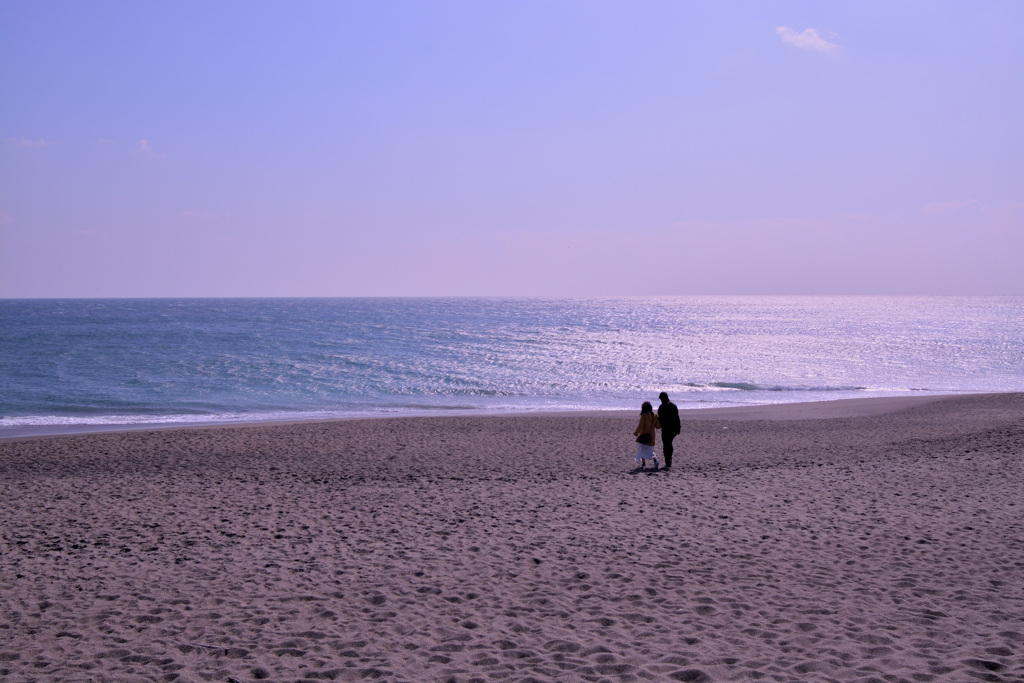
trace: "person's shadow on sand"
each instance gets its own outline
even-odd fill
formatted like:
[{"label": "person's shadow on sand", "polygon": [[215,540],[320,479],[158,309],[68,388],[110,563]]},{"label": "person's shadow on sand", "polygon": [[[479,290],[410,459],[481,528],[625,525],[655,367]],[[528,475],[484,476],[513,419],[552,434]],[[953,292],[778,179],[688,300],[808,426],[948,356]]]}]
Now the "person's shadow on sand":
[{"label": "person's shadow on sand", "polygon": [[631,475],[646,474],[658,474],[664,471],[663,467],[658,469],[636,467],[627,473]]}]

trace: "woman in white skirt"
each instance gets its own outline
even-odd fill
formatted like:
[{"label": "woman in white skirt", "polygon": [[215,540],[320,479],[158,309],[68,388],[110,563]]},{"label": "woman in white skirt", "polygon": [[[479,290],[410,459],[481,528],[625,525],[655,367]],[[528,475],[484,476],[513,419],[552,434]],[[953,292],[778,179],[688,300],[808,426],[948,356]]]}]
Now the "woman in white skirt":
[{"label": "woman in white skirt", "polygon": [[638,447],[635,461],[641,470],[645,469],[647,460],[651,460],[655,471],[658,469],[658,464],[654,451],[656,432],[660,425],[657,415],[654,413],[650,401],[642,404],[639,423],[634,433]]}]

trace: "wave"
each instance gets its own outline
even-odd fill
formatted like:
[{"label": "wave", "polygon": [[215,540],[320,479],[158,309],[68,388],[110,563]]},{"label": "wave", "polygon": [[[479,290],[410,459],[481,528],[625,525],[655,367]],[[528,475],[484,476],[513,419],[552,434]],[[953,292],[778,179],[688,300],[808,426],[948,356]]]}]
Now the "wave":
[{"label": "wave", "polygon": [[798,386],[776,385],[765,386],[746,382],[715,382],[705,386],[695,385],[688,385],[703,388],[730,389],[745,391],[793,392],[834,392],[867,391],[868,387],[862,386],[796,385]]},{"label": "wave", "polygon": [[[203,424],[237,422],[245,422],[255,420],[281,420],[296,419],[297,413],[280,413],[262,414],[240,413],[222,413],[218,414],[202,413],[164,414],[160,413],[135,413],[137,414],[34,415],[7,417],[0,418],[0,428],[55,426],[98,426],[188,424]],[[316,419],[312,415],[307,419]]]}]

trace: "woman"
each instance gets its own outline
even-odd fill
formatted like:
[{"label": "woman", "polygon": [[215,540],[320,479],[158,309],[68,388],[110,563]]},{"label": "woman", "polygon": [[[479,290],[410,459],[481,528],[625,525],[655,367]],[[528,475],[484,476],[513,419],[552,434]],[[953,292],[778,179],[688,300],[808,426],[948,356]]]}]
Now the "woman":
[{"label": "woman", "polygon": [[654,451],[656,429],[660,429],[660,424],[658,418],[654,413],[650,401],[642,404],[639,423],[634,433],[638,447],[635,461],[641,470],[645,469],[647,459],[651,459],[653,463],[653,470],[658,470],[658,463]]}]

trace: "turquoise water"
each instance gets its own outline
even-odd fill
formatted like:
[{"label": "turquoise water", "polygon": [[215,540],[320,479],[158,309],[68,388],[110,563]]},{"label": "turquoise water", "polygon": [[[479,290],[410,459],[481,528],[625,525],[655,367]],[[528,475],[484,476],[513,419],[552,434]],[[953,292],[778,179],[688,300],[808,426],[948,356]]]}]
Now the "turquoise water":
[{"label": "turquoise water", "polygon": [[0,435],[27,427],[248,421],[366,415],[632,408],[666,390],[681,408],[690,408],[929,393],[1024,391],[1024,298],[802,297],[688,297],[684,298],[543,299],[265,299],[1,300],[0,314]]}]

